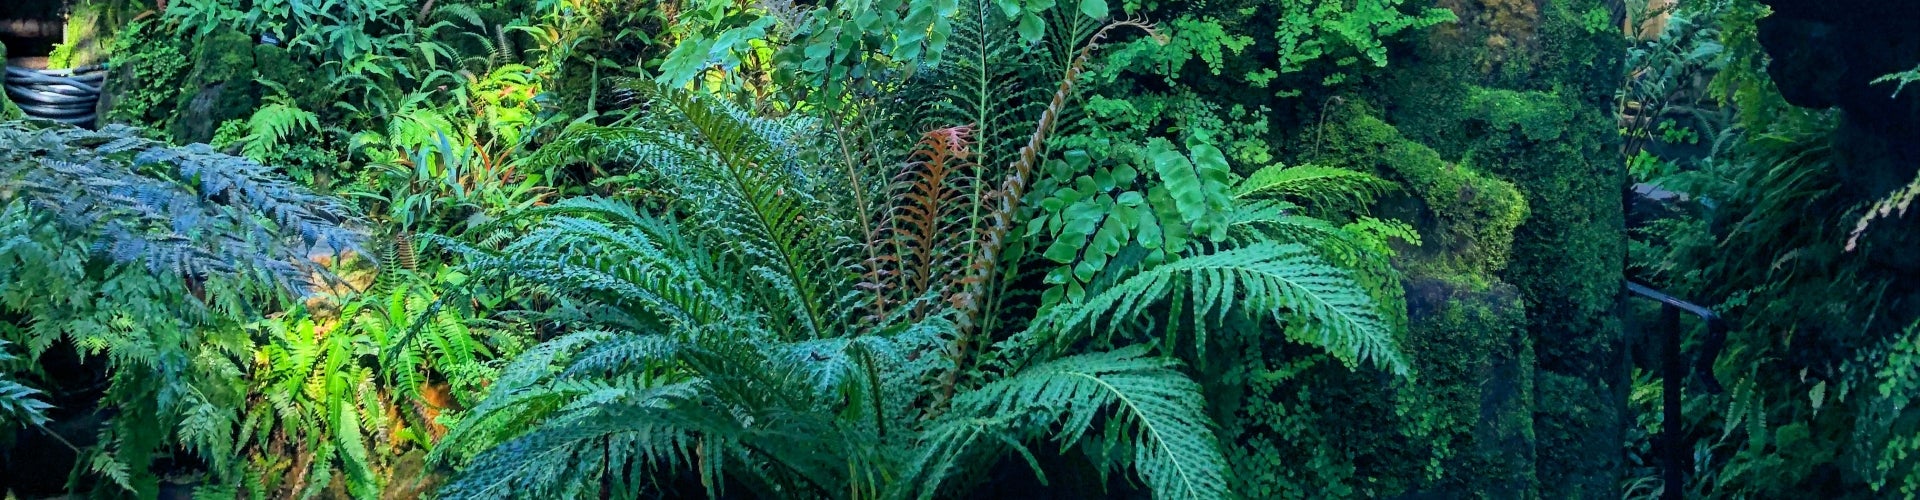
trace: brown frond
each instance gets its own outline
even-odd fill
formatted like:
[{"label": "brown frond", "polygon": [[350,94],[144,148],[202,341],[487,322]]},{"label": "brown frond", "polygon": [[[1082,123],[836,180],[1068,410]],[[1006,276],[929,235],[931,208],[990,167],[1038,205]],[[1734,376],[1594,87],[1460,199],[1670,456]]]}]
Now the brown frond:
[{"label": "brown frond", "polygon": [[[893,306],[912,302],[931,293],[942,300],[952,293],[949,285],[957,280],[948,276],[960,269],[967,254],[963,212],[973,201],[968,198],[969,171],[978,168],[972,161],[970,127],[960,126],[939,129],[926,133],[916,146],[910,160],[894,179],[897,194],[892,197],[892,206],[869,248],[876,249],[866,266],[865,279],[857,286],[875,293],[873,312],[875,316],[885,316]],[[927,304],[923,302],[914,306],[911,319],[925,316]]]}]

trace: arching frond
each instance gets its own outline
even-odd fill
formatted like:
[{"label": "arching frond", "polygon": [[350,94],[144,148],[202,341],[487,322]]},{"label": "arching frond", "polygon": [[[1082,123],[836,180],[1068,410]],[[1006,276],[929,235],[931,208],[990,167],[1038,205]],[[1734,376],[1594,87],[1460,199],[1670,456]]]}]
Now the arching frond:
[{"label": "arching frond", "polygon": [[650,164],[677,186],[682,208],[692,215],[689,220],[725,250],[728,257],[760,283],[755,294],[780,306],[784,334],[795,339],[828,336],[833,328],[827,310],[834,289],[851,277],[832,264],[827,243],[838,223],[823,219],[794,152],[797,146],[792,123],[751,118],[711,98],[637,83],[633,90],[652,99],[655,120],[631,136],[657,157]]},{"label": "arching frond", "polygon": [[1373,361],[1401,374],[1408,369],[1394,348],[1393,333],[1370,297],[1342,270],[1327,264],[1304,245],[1257,243],[1247,247],[1191,257],[1143,271],[1088,299],[1059,306],[1025,332],[1059,348],[1073,343],[1105,325],[1120,325],[1143,318],[1154,304],[1178,295],[1193,319],[1197,345],[1205,345],[1206,325],[1221,321],[1229,312],[1269,318],[1288,327],[1295,340],[1322,347],[1347,361]]},{"label": "arching frond", "polygon": [[[964,430],[982,422],[1009,426],[1017,437],[1047,436],[1067,447],[1083,438],[1119,440],[1102,446],[1132,449],[1131,466],[1158,498],[1228,498],[1227,467],[1213,433],[1199,385],[1177,370],[1174,360],[1149,354],[1143,345],[1114,351],[1073,356],[1039,364],[955,398],[948,425],[956,427],[949,432],[934,434],[935,442],[922,444],[929,450],[952,450],[956,448],[943,440],[973,441],[973,433]],[[1095,432],[1095,421],[1103,418],[1108,431],[1103,435]],[[937,471],[938,467],[921,467],[926,473]]]},{"label": "arching frond", "polygon": [[970,130],[965,127],[951,127],[927,132],[919,142],[912,159],[895,179],[896,192],[890,194],[894,202],[885,226],[874,235],[884,240],[868,242],[874,249],[864,268],[863,280],[859,285],[873,293],[872,307],[875,318],[886,318],[890,308],[915,301],[928,294],[935,295],[932,300],[919,302],[910,312],[909,320],[925,317],[928,303],[944,303],[946,296],[959,287],[967,256],[969,210],[979,205],[969,194],[970,179],[978,168],[972,161]]},{"label": "arching frond", "polygon": [[1270,196],[1297,201],[1315,206],[1337,206],[1341,207],[1362,206],[1393,184],[1370,173],[1346,169],[1309,165],[1294,166],[1272,165],[1259,170],[1238,183],[1232,190],[1235,198],[1252,198]]}]

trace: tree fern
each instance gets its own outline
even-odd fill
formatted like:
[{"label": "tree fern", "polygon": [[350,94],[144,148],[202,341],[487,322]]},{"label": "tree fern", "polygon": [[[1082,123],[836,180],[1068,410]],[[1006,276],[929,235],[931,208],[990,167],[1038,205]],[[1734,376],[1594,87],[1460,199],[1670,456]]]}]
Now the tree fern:
[{"label": "tree fern", "polygon": [[305,190],[250,161],[214,152],[204,144],[177,148],[139,137],[132,129],[109,127],[99,132],[14,122],[0,124],[0,174],[7,186],[0,198],[0,315],[32,319],[5,330],[9,341],[21,342],[34,360],[57,346],[72,346],[80,355],[104,358],[107,382],[104,396],[117,410],[100,431],[99,444],[87,450],[75,482],[101,480],[130,494],[152,496],[159,486],[153,463],[176,454],[200,455],[215,483],[235,478],[240,439],[233,430],[248,391],[243,377],[253,345],[243,326],[267,308],[308,292],[311,278],[325,275],[308,255],[356,249],[360,238],[343,203]]},{"label": "tree fern", "polygon": [[[55,223],[94,240],[94,250],[122,262],[142,261],[151,271],[199,275],[210,273],[260,273],[292,289],[306,283],[314,269],[305,257],[308,252],[357,250],[361,236],[344,226],[352,213],[336,199],[316,195],[272,174],[268,168],[244,159],[218,154],[202,143],[176,149],[140,137],[130,128],[111,126],[97,132],[71,128],[39,128],[19,122],[0,124],[0,142],[7,157],[0,165],[0,175],[15,187],[3,193],[6,200],[21,198]],[[261,216],[234,216],[234,211]]]}]

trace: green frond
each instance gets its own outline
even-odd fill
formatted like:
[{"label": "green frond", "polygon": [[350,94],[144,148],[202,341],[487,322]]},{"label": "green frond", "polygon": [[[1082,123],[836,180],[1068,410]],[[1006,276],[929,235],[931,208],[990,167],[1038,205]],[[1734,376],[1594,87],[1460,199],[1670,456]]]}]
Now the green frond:
[{"label": "green frond", "polygon": [[1273,165],[1258,170],[1234,186],[1233,195],[1237,198],[1277,197],[1315,206],[1352,207],[1363,206],[1392,186],[1391,182],[1366,172],[1338,168],[1309,165],[1293,166]]},{"label": "green frond", "polygon": [[254,112],[247,122],[248,133],[242,140],[242,151],[247,157],[260,161],[264,160],[276,149],[286,144],[298,132],[319,131],[321,128],[316,114],[310,111],[304,110],[283,97],[271,100]]},{"label": "green frond", "polygon": [[439,492],[443,499],[545,498],[569,498],[599,495],[603,476],[620,477],[615,483],[628,485],[631,496],[643,485],[635,485],[637,473],[695,464],[696,436],[662,414],[672,412],[670,401],[691,398],[688,384],[673,384],[641,389],[618,402],[605,404],[571,420],[550,423],[478,455],[458,479]]},{"label": "green frond", "polygon": [[1284,326],[1294,340],[1322,347],[1346,361],[1373,361],[1403,375],[1408,368],[1394,346],[1394,335],[1374,302],[1344,270],[1327,264],[1307,246],[1296,244],[1257,243],[1247,247],[1191,257],[1141,271],[1106,290],[1081,301],[1063,304],[1030,327],[1024,335],[1036,335],[1058,348],[1072,344],[1104,325],[1117,326],[1143,319],[1153,305],[1179,295],[1194,321],[1196,345],[1205,345],[1206,325],[1221,322],[1230,311],[1270,319]]},{"label": "green frond", "polygon": [[[44,413],[53,406],[41,400],[42,391],[21,384],[4,375],[7,371],[0,371],[0,423],[18,422],[34,426],[43,426],[51,420]],[[6,364],[19,359],[6,351],[9,342],[0,338],[0,369],[4,369]]]},{"label": "green frond", "polygon": [[[1132,449],[1131,466],[1158,498],[1228,498],[1228,466],[1212,431],[1199,384],[1176,369],[1178,364],[1170,359],[1149,354],[1143,345],[1113,351],[1072,356],[1029,367],[1013,375],[956,397],[951,418],[964,421],[1006,415],[1023,415],[1037,417],[1024,422],[1023,436],[1043,435],[1062,443],[1063,449],[1085,438],[1110,440],[1099,447]],[[1107,433],[1095,432],[1095,421],[1103,416]],[[944,448],[943,443],[933,443],[929,448]]]},{"label": "green frond", "polygon": [[723,252],[760,285],[753,294],[780,307],[769,308],[781,312],[784,335],[793,339],[830,336],[833,325],[828,321],[833,292],[853,277],[832,263],[828,242],[845,223],[823,219],[823,211],[807,189],[806,172],[793,153],[798,146],[794,122],[751,118],[713,98],[639,83],[633,90],[652,99],[655,120],[633,138],[657,157],[645,161],[676,185],[682,208],[692,215],[688,220],[727,251]]},{"label": "green frond", "polygon": [[562,296],[597,302],[620,308],[626,315],[652,322],[693,327],[738,320],[753,320],[760,312],[740,300],[734,283],[708,261],[708,251],[695,246],[672,226],[604,200],[582,200],[529,210],[526,214],[511,215],[497,225],[532,219],[536,224],[497,251],[480,248],[447,238],[428,238],[464,255],[472,268],[514,276],[542,286]]}]

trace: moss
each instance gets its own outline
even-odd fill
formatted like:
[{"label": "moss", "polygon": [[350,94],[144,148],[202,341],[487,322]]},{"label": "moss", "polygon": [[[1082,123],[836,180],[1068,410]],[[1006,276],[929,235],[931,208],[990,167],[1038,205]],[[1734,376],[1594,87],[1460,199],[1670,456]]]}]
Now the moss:
[{"label": "moss", "polygon": [[80,0],[68,2],[66,22],[63,32],[63,41],[55,49],[49,60],[50,67],[69,68],[99,64],[108,61],[116,29],[128,22],[137,7],[127,0]]},{"label": "moss", "polygon": [[254,69],[258,80],[272,82],[285,90],[288,96],[292,97],[302,110],[327,110],[337,99],[338,93],[327,86],[325,79],[319,77],[317,69],[310,64],[295,58],[290,51],[282,47],[267,45],[254,45],[252,49],[254,61]]},{"label": "moss", "polygon": [[[1335,483],[1352,495],[1523,498],[1536,492],[1532,398],[1534,358],[1521,291],[1498,277],[1508,264],[1517,230],[1529,216],[1528,201],[1516,185],[1480,167],[1474,157],[1444,152],[1412,139],[1356,99],[1333,108],[1299,143],[1315,145],[1304,162],[1375,172],[1402,185],[1402,192],[1382,198],[1376,213],[1413,223],[1425,242],[1419,248],[1403,248],[1395,264],[1403,272],[1409,328],[1402,343],[1417,376],[1413,380],[1379,381],[1361,373],[1329,369],[1310,370],[1300,375],[1314,390],[1313,399],[1292,403],[1313,408],[1306,412],[1313,432],[1333,437],[1295,444],[1309,449],[1279,456],[1309,464],[1318,476],[1299,478],[1317,484]],[[1288,491],[1296,496],[1328,496],[1323,490]]]},{"label": "moss", "polygon": [[[1624,271],[1625,238],[1622,202],[1626,179],[1610,104],[1620,80],[1621,40],[1612,30],[1592,30],[1584,15],[1604,7],[1600,0],[1536,2],[1537,21],[1524,9],[1495,12],[1513,2],[1450,0],[1463,22],[1437,31],[1413,48],[1419,62],[1397,68],[1378,89],[1383,117],[1409,139],[1492,177],[1510,182],[1523,197],[1530,213],[1514,231],[1508,263],[1493,279],[1513,284],[1524,307],[1528,343],[1534,357],[1533,401],[1510,408],[1531,408],[1539,494],[1551,497],[1617,497],[1625,416],[1623,336],[1615,312]],[[1525,26],[1518,21],[1533,21],[1533,38],[1507,47],[1493,47],[1481,42]],[[1509,414],[1500,421],[1526,422],[1526,415]]]},{"label": "moss", "polygon": [[1440,266],[1462,276],[1479,276],[1505,268],[1515,230],[1530,213],[1526,201],[1512,183],[1487,175],[1471,165],[1446,162],[1438,151],[1404,137],[1397,129],[1356,106],[1350,106],[1325,125],[1327,154],[1319,162],[1345,167],[1373,171],[1400,183],[1413,198],[1397,203],[1387,200],[1388,210],[1403,220],[1413,221],[1429,243],[1417,252],[1428,257],[1422,265]]},{"label": "moss", "polygon": [[[1471,153],[1488,169],[1516,182],[1534,210],[1529,220],[1516,231],[1513,262],[1501,275],[1524,292],[1543,382],[1550,373],[1558,385],[1545,392],[1560,401],[1542,400],[1538,422],[1541,441],[1541,482],[1556,496],[1600,496],[1613,489],[1621,466],[1617,457],[1624,421],[1623,336],[1615,312],[1624,273],[1625,238],[1622,199],[1626,181],[1623,163],[1618,160],[1613,126],[1602,105],[1562,93],[1537,91],[1481,90],[1467,106],[1472,112],[1461,128],[1481,134]],[[1571,410],[1567,401],[1579,401]]]},{"label": "moss", "polygon": [[104,122],[137,125],[161,130],[172,115],[173,107],[183,92],[183,81],[190,67],[187,53],[162,25],[146,21],[137,21],[120,30],[113,47],[116,60],[104,85],[98,110]]},{"label": "moss", "polygon": [[247,116],[258,105],[260,85],[255,82],[254,39],[237,31],[221,31],[209,35],[198,44],[192,57],[193,65],[184,83],[188,92],[180,96],[175,108],[178,112],[167,130],[180,142],[206,142],[211,140],[216,126],[224,121]]},{"label": "moss", "polygon": [[1534,491],[1533,420],[1531,401],[1533,365],[1524,312],[1515,287],[1480,277],[1452,276],[1410,276],[1407,283],[1409,314],[1414,321],[1405,346],[1421,376],[1413,385],[1424,401],[1419,407],[1434,430],[1429,442],[1452,453],[1440,456],[1440,474],[1425,490],[1448,497],[1479,495],[1494,498],[1522,498]]}]

